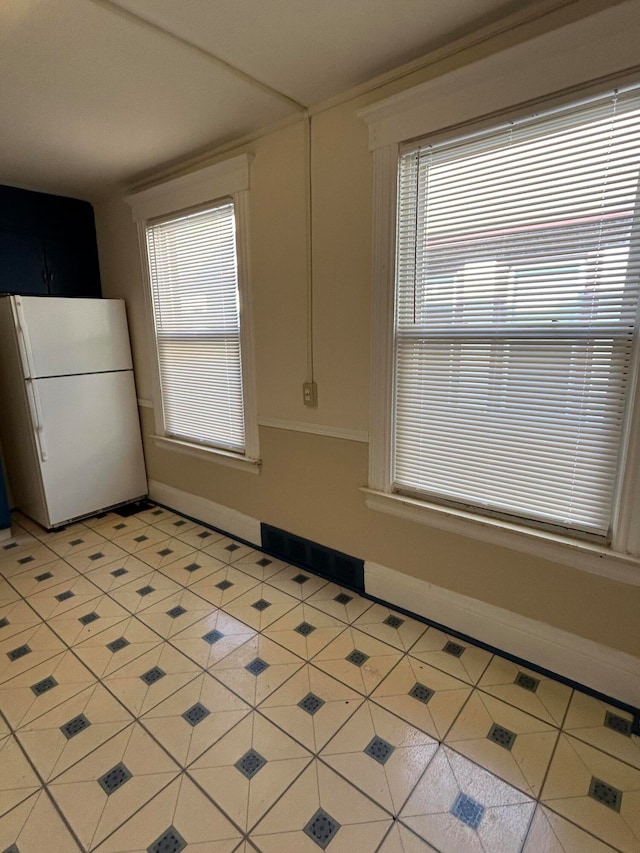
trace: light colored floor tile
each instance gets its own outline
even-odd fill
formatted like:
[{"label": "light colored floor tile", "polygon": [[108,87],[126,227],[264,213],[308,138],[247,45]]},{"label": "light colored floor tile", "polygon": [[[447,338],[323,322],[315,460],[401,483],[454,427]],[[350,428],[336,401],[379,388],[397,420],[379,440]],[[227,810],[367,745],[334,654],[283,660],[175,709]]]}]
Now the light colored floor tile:
[{"label": "light colored floor tile", "polygon": [[136,716],[144,713],[174,693],[198,675],[201,671],[197,664],[166,643],[161,643],[103,679],[105,686]]},{"label": "light colored floor tile", "polygon": [[257,550],[252,550],[249,553],[233,562],[234,566],[260,581],[267,581],[287,567],[287,563],[274,557]]},{"label": "light colored floor tile", "polygon": [[246,545],[230,537],[224,536],[201,549],[207,553],[225,563],[234,563],[250,554],[254,550],[253,547]]},{"label": "light colored floor tile", "polygon": [[99,523],[93,526],[93,529],[102,536],[111,540],[127,534],[146,526],[145,522],[135,515],[126,517],[122,517],[114,513],[110,513],[104,518],[99,520]]},{"label": "light colored floor tile", "polygon": [[309,763],[312,757],[308,751],[256,712],[251,712],[189,767],[189,773],[223,810],[245,831],[254,826],[277,799]]},{"label": "light colored floor tile", "polygon": [[130,617],[93,636],[74,646],[74,651],[87,666],[100,678],[105,677],[149,651],[162,642],[161,638],[134,617]]},{"label": "light colored floor tile", "polygon": [[225,567],[190,585],[191,591],[197,594],[217,607],[225,607],[235,599],[257,586],[258,580],[230,566]]},{"label": "light colored floor tile", "polygon": [[163,518],[153,522],[153,526],[172,537],[178,537],[198,527],[196,523],[176,514],[172,516]]},{"label": "light colored floor tile", "polygon": [[44,779],[48,781],[66,770],[134,721],[131,715],[101,684],[94,684],[23,726],[17,731],[16,736]]},{"label": "light colored floor tile", "polygon": [[[95,529],[102,525],[112,521],[116,523],[121,520],[125,520],[115,512],[111,511],[104,512],[101,512],[87,518],[83,519],[83,524],[91,529]],[[132,518],[136,518],[138,516],[132,516]]]},{"label": "light colored floor tile", "polygon": [[83,576],[74,571],[73,576],[45,590],[39,591],[38,589],[28,597],[28,603],[41,617],[47,621],[69,610],[87,603],[103,593],[100,589]]},{"label": "light colored floor tile", "polygon": [[[269,584],[287,593],[297,599],[303,601],[322,588],[329,582],[326,579],[306,571],[293,566],[285,566],[276,574],[267,579]],[[262,559],[269,559],[263,556]]]},{"label": "light colored floor tile", "polygon": [[52,534],[44,543],[60,557],[65,559],[70,555],[79,551],[83,551],[90,547],[94,547],[97,551],[105,541],[105,538],[95,530],[91,530],[83,525],[72,525],[63,532]]},{"label": "light colored floor tile", "polygon": [[360,596],[355,592],[332,583],[329,583],[308,598],[308,603],[336,618],[348,623],[352,623],[357,619],[368,609],[372,606],[372,602]]},{"label": "light colored floor tile", "polygon": [[136,517],[148,524],[154,524],[165,519],[176,517],[178,513],[175,513],[170,510],[160,506],[154,505],[152,507],[146,510],[136,513]]},{"label": "light colored floor tile", "polygon": [[33,795],[0,819],[0,849],[5,850],[16,850],[20,853],[41,853],[44,849],[61,853],[75,853],[80,849],[62,820],[45,792],[42,791]]},{"label": "light colored floor tile", "polygon": [[546,808],[539,806],[536,811],[522,853],[612,853],[613,849],[578,827]]},{"label": "light colored floor tile", "polygon": [[[374,690],[400,660],[402,655],[399,650],[353,628],[349,627],[313,658],[314,665],[366,696]],[[353,660],[346,659],[353,656]]]},{"label": "light colored floor tile", "polygon": [[46,546],[36,540],[28,547],[13,549],[2,553],[0,560],[0,573],[6,579],[12,580],[26,571],[33,574],[35,570],[59,561],[58,555]]},{"label": "light colored floor tile", "polygon": [[262,853],[282,853],[289,850],[298,853],[317,853],[319,846],[305,831],[313,832],[311,824],[319,835],[326,838],[326,824],[317,813],[320,808],[333,820],[333,831],[328,842],[328,849],[333,853],[353,853],[357,851],[375,851],[391,826],[391,816],[329,768],[315,759],[256,827],[250,837]]},{"label": "light colored floor tile", "polygon": [[156,545],[160,549],[163,542],[169,541],[169,535],[150,525],[129,531],[114,539],[113,543],[123,550],[136,555],[144,550]]},{"label": "light colored floor tile", "polygon": [[25,597],[42,592],[67,581],[79,577],[77,572],[63,560],[56,557],[55,561],[36,568],[31,568],[12,577],[9,581],[19,594]]},{"label": "light colored floor tile", "polygon": [[[640,850],[640,771],[570,736],[561,734],[541,796],[542,803],[604,841],[627,853]],[[593,786],[610,805],[605,804],[588,795]]]},{"label": "light colored floor tile", "polygon": [[186,766],[196,759],[252,710],[245,702],[208,674],[203,674],[187,684],[144,715],[142,719],[143,725],[171,754],[181,766]]},{"label": "light colored floor tile", "polygon": [[[55,779],[49,786],[51,794],[84,846],[91,849],[103,840],[177,776],[178,768],[174,762],[137,723],[133,723]],[[119,776],[115,768],[122,764],[131,776],[108,795],[98,781],[113,770],[111,778]]]},{"label": "light colored floor tile", "polygon": [[90,547],[82,551],[69,555],[66,559],[75,569],[83,574],[93,571],[100,567],[117,560],[121,561],[127,557],[127,552],[112,541],[107,540],[98,548]]},{"label": "light colored floor tile", "polygon": [[149,547],[137,552],[137,556],[142,560],[157,570],[179,559],[189,556],[193,553],[193,548],[180,540],[175,538],[170,538],[154,544]]},{"label": "light colored floor tile", "polygon": [[138,614],[138,618],[166,639],[170,639],[190,625],[210,615],[216,608],[208,602],[183,587],[166,598],[143,609]]},{"label": "light colored floor tile", "polygon": [[63,641],[71,646],[84,641],[131,617],[128,611],[106,594],[102,594],[79,607],[76,607],[48,620],[48,624]]},{"label": "light colored floor tile", "polygon": [[196,525],[187,531],[176,534],[179,539],[187,544],[192,546],[194,549],[199,550],[223,538],[225,535],[202,525]]},{"label": "light colored floor tile", "polygon": [[370,607],[354,622],[354,627],[402,651],[409,651],[426,630],[426,625],[399,613],[380,604],[375,603]]},{"label": "light colored floor tile", "polygon": [[364,702],[363,697],[344,684],[311,665],[305,665],[260,704],[260,711],[278,726],[297,740],[313,753],[318,752]]},{"label": "light colored floor tile", "polygon": [[564,731],[573,736],[602,750],[607,753],[640,769],[640,737],[628,734],[632,720],[630,714],[606,703],[575,690],[563,726]]},{"label": "light colored floor tile", "polygon": [[46,624],[37,624],[4,640],[0,639],[0,684],[25,672],[65,650],[64,645]]},{"label": "light colored floor tile", "polygon": [[390,674],[370,696],[373,700],[418,728],[439,739],[444,737],[471,693],[471,687],[447,674],[414,658],[408,656],[403,658]]},{"label": "light colored floor tile", "polygon": [[256,636],[256,632],[251,628],[220,610],[212,608],[207,616],[199,620],[172,637],[171,643],[185,654],[198,663],[205,669],[209,668],[249,640]]},{"label": "light colored floor tile", "polygon": [[181,590],[180,586],[157,570],[151,570],[145,575],[141,575],[129,583],[115,590],[110,591],[110,595],[120,604],[132,613],[136,613],[151,606],[165,599],[172,594]]},{"label": "light colored floor tile", "polygon": [[399,823],[394,823],[379,849],[375,853],[430,853],[430,851],[437,853],[436,848],[432,847],[406,827]]},{"label": "light colored floor tile", "polygon": [[121,559],[102,564],[86,574],[87,578],[106,592],[112,592],[131,583],[140,577],[149,574],[149,566],[138,558],[123,552]]},{"label": "light colored floor tile", "polygon": [[161,567],[162,573],[181,585],[187,587],[223,569],[226,565],[220,561],[201,551],[191,550],[183,557]]},{"label": "light colored floor tile", "polygon": [[294,652],[306,660],[310,659],[342,633],[346,628],[345,624],[324,612],[302,602],[264,630],[264,635]]},{"label": "light colored floor tile", "polygon": [[4,814],[31,795],[41,787],[41,783],[23,753],[15,738],[11,735],[7,735],[0,739],[0,766],[2,770],[0,774],[0,815]]},{"label": "light colored floor tile", "polygon": [[0,604],[0,641],[5,640],[12,636],[41,623],[42,620],[26,602],[18,598],[16,593],[14,600]]},{"label": "light colored floor tile", "polygon": [[16,601],[20,598],[18,594],[8,582],[0,577],[0,607],[3,607],[8,604]]},{"label": "light colored floor tile", "polygon": [[225,611],[257,630],[262,630],[267,628],[274,622],[294,608],[298,604],[297,599],[276,588],[264,583],[260,583],[249,591],[225,605]]},{"label": "light colored floor tile", "polygon": [[[250,704],[255,706],[261,702],[296,672],[304,664],[300,658],[264,637],[258,634],[209,669],[211,673]],[[254,671],[247,669],[249,665]],[[266,669],[261,664],[267,664]]]},{"label": "light colored floor tile", "polygon": [[0,688],[0,708],[10,724],[15,729],[27,723],[95,683],[95,676],[69,650],[59,654],[3,684]]},{"label": "light colored floor tile", "polygon": [[476,684],[482,675],[492,658],[492,653],[480,648],[460,639],[442,632],[431,626],[422,636],[411,650],[411,655],[422,661],[470,684]]},{"label": "light colored floor tile", "polygon": [[0,546],[0,570],[4,562],[4,558],[18,555],[24,552],[28,552],[38,545],[39,541],[36,537],[18,524],[16,523],[12,525],[12,536],[8,540],[4,540]]},{"label": "light colored floor tile", "polygon": [[379,706],[366,700],[320,753],[320,757],[335,770],[391,813],[397,815],[433,757],[439,745],[437,741]]},{"label": "light colored floor tile", "polygon": [[147,853],[160,839],[164,839],[164,846],[157,848],[168,853],[181,848],[174,846],[180,839],[187,844],[187,849],[204,853],[232,853],[241,839],[240,833],[220,811],[193,783],[186,775],[181,775],[148,803],[96,849],[96,853]]},{"label": "light colored floor tile", "polygon": [[[475,689],[446,736],[446,743],[453,748],[508,782],[534,797],[539,794],[559,734],[554,727],[499,700]],[[495,726],[501,727],[499,735],[502,744],[508,739],[505,745],[495,743],[489,737]]]},{"label": "light colored floor tile", "polygon": [[528,830],[535,802],[521,792],[446,747],[440,747],[401,813],[401,821],[443,853],[485,853],[492,850],[498,853],[516,853],[520,850]]},{"label": "light colored floor tile", "polygon": [[[553,679],[518,665],[501,657],[495,655],[479,682],[478,687],[484,691],[546,721],[558,727],[562,724],[571,696],[571,688]],[[519,686],[518,680],[522,681],[527,686]]]}]

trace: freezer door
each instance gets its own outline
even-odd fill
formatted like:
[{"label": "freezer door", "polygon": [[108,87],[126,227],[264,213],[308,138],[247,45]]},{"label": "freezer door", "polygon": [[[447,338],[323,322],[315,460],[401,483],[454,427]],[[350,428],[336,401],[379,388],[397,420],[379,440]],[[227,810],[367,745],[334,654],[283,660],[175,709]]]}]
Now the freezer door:
[{"label": "freezer door", "polygon": [[45,298],[13,296],[12,298],[22,357],[25,378],[38,378],[131,369],[132,365],[124,302],[120,300],[49,297]]},{"label": "freezer door", "polygon": [[50,527],[73,518],[93,513],[115,504],[139,498],[147,493],[147,488],[133,376],[131,371],[39,379],[32,383],[40,421],[39,439],[40,463]]}]

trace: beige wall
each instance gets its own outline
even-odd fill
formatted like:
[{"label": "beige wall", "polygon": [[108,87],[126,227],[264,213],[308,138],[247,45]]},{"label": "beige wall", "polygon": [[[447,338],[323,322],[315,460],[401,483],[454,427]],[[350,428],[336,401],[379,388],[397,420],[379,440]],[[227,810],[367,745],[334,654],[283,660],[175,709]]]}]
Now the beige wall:
[{"label": "beige wall", "polygon": [[[239,149],[252,153],[250,208],[252,289],[259,417],[364,431],[368,430],[371,220],[371,164],[365,125],[355,114],[363,106],[448,69],[453,59],[378,90],[319,113],[312,120],[314,354],[319,403],[317,410],[303,407],[301,386],[307,371],[307,275],[305,129],[303,122],[269,133]],[[640,589],[368,510],[359,487],[366,485],[368,447],[365,443],[262,426],[260,432],[262,472],[257,476],[162,449],[145,440],[149,478],[216,502],[324,544],[637,655],[640,651],[637,618],[640,607]],[[122,199],[112,198],[95,206],[105,296],[124,296],[129,312],[139,397],[151,397],[151,374],[137,238],[130,211]],[[458,64],[523,36],[511,33],[455,59]],[[153,411],[141,409],[144,436],[153,432]]]}]

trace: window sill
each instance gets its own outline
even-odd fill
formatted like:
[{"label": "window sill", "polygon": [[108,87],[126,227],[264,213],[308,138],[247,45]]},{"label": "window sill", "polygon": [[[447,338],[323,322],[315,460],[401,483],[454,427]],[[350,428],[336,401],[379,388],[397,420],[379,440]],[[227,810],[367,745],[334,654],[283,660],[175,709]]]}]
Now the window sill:
[{"label": "window sill", "polygon": [[261,460],[242,457],[224,450],[194,444],[165,436],[151,435],[156,446],[166,450],[170,450],[203,459],[254,474],[260,474]]},{"label": "window sill", "polygon": [[587,572],[635,586],[640,586],[640,558],[616,552],[606,547],[496,519],[483,517],[467,512],[399,495],[366,488],[360,489],[365,495],[366,506],[371,509],[474,539],[497,545],[583,570]]}]

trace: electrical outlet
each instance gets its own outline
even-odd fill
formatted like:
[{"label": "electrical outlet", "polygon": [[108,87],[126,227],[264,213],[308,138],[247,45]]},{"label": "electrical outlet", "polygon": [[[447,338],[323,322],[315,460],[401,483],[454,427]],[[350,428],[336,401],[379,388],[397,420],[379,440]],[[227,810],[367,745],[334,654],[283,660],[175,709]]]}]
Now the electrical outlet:
[{"label": "electrical outlet", "polygon": [[311,407],[317,407],[317,384],[314,382],[305,382],[303,385],[303,397],[304,405]]}]

